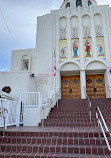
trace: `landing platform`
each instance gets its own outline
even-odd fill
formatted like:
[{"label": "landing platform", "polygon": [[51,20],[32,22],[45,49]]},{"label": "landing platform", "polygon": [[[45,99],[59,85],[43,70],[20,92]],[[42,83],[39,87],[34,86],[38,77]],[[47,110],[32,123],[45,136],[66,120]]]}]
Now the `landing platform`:
[{"label": "landing platform", "polygon": [[86,132],[90,132],[88,133],[93,132],[98,132],[98,128],[96,127],[77,127],[73,128],[63,127],[13,127],[9,128],[5,131],[10,132],[84,132],[82,133]]}]

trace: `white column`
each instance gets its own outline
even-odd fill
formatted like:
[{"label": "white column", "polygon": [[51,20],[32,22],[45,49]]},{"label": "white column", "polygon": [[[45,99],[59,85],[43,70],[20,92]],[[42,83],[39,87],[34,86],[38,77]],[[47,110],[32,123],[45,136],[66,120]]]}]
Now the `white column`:
[{"label": "white column", "polygon": [[[108,23],[109,21],[108,25],[111,26],[111,15],[110,17],[111,13],[111,9],[109,7],[108,12]],[[109,37],[109,43],[110,53],[111,51],[111,39],[110,41],[111,33],[111,27],[108,27],[109,31],[108,35]],[[111,52],[110,54],[110,62],[111,60]]]},{"label": "white column", "polygon": [[61,75],[59,69],[57,72],[57,89],[58,91],[61,87]]},{"label": "white column", "polygon": [[110,98],[111,96],[111,94],[108,88],[111,87],[110,84],[111,86],[111,73],[109,73],[109,68],[107,68],[104,75],[105,83],[105,88],[106,94],[106,98]]},{"label": "white column", "polygon": [[[53,43],[56,56],[56,66],[57,70],[55,78],[53,75],[53,88],[56,92],[57,90],[57,83],[58,85],[57,81],[58,82],[57,78],[59,66],[59,18],[56,18],[54,15],[53,28],[54,38],[53,39],[54,43]],[[54,62],[54,59],[53,60]]]},{"label": "white column", "polygon": [[83,33],[82,20],[81,12],[81,8],[79,5],[78,10],[79,24],[79,37],[80,51],[80,62],[82,67],[84,67],[84,53],[83,40]]},{"label": "white column", "polygon": [[86,79],[85,70],[81,70],[80,73],[80,80],[81,94],[81,99],[86,99],[85,93],[84,92],[84,88],[86,88]]},{"label": "white column", "polygon": [[54,78],[53,81],[56,77],[56,83],[54,80],[53,84],[53,88],[54,90],[56,85],[56,91],[58,91],[61,87],[60,82],[61,84],[61,79],[59,67],[60,62],[59,61],[59,18],[61,17],[55,17],[55,42],[54,40],[55,44],[56,56],[56,62],[57,72],[55,77],[52,78]]},{"label": "white column", "polygon": [[96,59],[97,58],[97,54],[96,41],[95,28],[94,17],[93,12],[93,8],[94,7],[90,6],[91,17],[90,18],[91,28],[90,26],[92,40],[92,46],[93,58]]},{"label": "white column", "polygon": [[70,8],[68,6],[67,11],[67,50],[68,60],[71,60],[71,39],[70,26]]},{"label": "white column", "polygon": [[107,19],[106,21],[107,17],[105,10],[104,9],[102,19],[102,23],[104,35],[104,40],[105,48],[106,60],[109,64],[110,62],[110,52],[109,45],[108,36],[108,32],[107,28],[109,27],[107,23]]},{"label": "white column", "polygon": [[[109,6],[107,10],[105,10],[106,16],[105,20],[106,18],[106,23],[105,23],[107,28],[106,32],[107,30],[107,36],[108,44],[109,48],[108,46],[109,52],[109,59],[110,57],[109,61],[111,61],[111,52],[110,54],[111,50],[111,39],[110,41],[111,35],[111,27],[108,26],[111,26],[111,24],[109,12]],[[111,12],[110,11],[110,13],[111,13]],[[111,65],[110,64],[110,66],[111,66]]]}]

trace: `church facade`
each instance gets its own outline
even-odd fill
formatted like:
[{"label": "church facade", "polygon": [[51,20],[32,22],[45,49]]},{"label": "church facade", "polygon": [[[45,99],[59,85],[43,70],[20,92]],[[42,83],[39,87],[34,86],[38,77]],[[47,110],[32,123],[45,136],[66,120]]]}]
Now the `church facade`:
[{"label": "church facade", "polygon": [[[51,13],[37,18],[37,33],[36,48],[28,50],[22,50],[12,51],[11,64],[10,68],[10,72],[0,72],[0,79],[1,91],[4,86],[11,86],[11,94],[14,98],[18,98],[21,92],[41,92],[43,98],[50,96],[57,91],[61,90],[61,99],[85,99],[85,88],[90,98],[110,98],[111,74],[110,70],[111,66],[111,9],[109,5],[105,5],[99,6],[95,0],[64,0],[59,10],[55,10],[51,11]],[[53,75],[54,63],[54,59],[56,59],[56,76]]]}]

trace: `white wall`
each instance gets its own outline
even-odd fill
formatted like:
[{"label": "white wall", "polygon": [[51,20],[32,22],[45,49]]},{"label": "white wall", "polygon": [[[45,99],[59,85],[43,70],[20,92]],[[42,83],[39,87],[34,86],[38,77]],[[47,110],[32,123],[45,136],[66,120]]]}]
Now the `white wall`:
[{"label": "white wall", "polygon": [[30,74],[32,73],[26,72],[0,72],[0,89],[1,91],[3,87],[8,86],[11,88],[11,92],[10,95],[16,99],[19,100],[20,94],[22,92],[34,91],[33,87],[36,87],[34,86],[35,82],[30,81],[34,79],[32,79],[30,78]]},{"label": "white wall", "polygon": [[12,51],[11,60],[10,71],[17,71],[15,72],[19,71],[23,71],[22,68],[22,60],[23,56],[25,56],[26,55],[30,57],[30,68],[29,72],[30,70],[33,74],[36,70],[35,71],[36,67],[35,69],[36,61],[36,50],[34,49],[29,49],[25,50],[16,50]]},{"label": "white wall", "polygon": [[[54,52],[53,45],[53,15],[49,14],[41,17],[38,17],[37,22],[37,47],[36,45],[37,52],[36,69],[37,82],[36,87],[37,91],[43,92],[42,93],[44,97],[47,96],[49,90],[50,91],[52,88],[52,84],[53,68],[53,56]],[[46,75],[44,74],[49,74],[48,81],[48,82],[44,84],[44,83],[40,81],[44,78],[43,77],[39,77],[42,75]],[[39,74],[40,76],[38,76]]]},{"label": "white wall", "polygon": [[24,110],[24,115],[23,120],[24,124],[22,125],[27,126],[36,126],[36,128],[39,124],[40,122],[41,124],[41,108],[39,107],[26,107]]}]

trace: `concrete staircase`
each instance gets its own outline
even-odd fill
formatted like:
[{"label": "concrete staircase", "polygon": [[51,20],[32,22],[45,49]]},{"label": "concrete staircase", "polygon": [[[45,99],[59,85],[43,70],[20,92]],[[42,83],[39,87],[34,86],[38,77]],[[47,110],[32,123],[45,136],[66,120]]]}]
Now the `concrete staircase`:
[{"label": "concrete staircase", "polygon": [[[92,112],[92,123],[90,123],[88,109],[86,100],[60,100],[58,108],[56,107],[52,109],[48,117],[45,121],[44,126],[46,127],[39,127],[33,128],[35,127],[28,128],[30,127],[24,127],[12,128],[7,130],[5,138],[0,137],[0,158],[70,158],[111,158],[111,156],[108,150],[104,139],[101,133],[101,138],[99,137],[97,123],[95,115],[96,106],[99,106],[106,120],[108,126],[111,127],[111,101],[107,99],[93,99],[92,102],[93,109]],[[111,146],[111,139],[107,133],[108,140]]]}]

